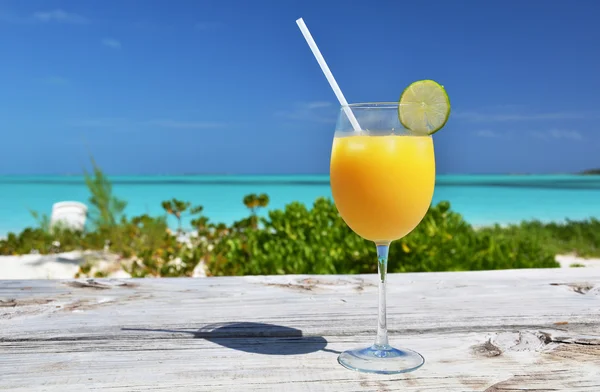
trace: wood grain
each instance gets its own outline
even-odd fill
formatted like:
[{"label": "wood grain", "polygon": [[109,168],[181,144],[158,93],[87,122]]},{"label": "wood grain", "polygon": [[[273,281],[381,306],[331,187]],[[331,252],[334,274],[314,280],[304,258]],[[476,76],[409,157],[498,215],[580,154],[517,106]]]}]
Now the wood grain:
[{"label": "wood grain", "polygon": [[337,352],[372,343],[376,322],[376,277],[371,275],[339,276],[265,276],[229,278],[61,281],[54,280],[0,281],[0,390],[29,391],[398,391],[600,391],[600,269],[567,269],[405,274],[389,275],[388,322],[392,344],[416,349],[426,357],[426,365],[415,372],[403,375],[381,376],[350,372],[337,364]]}]

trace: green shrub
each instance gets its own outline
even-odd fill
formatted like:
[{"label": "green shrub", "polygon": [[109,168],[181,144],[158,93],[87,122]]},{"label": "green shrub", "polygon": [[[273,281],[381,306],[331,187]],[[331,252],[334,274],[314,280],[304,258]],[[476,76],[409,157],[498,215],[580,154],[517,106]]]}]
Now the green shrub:
[{"label": "green shrub", "polygon": [[565,222],[553,223],[544,223],[537,221],[522,222],[521,224],[504,227],[496,226],[488,228],[483,228],[481,231],[489,234],[507,237],[520,238],[527,237],[545,244],[546,249],[555,254],[562,253],[571,253],[583,257],[600,257],[600,220],[592,218],[587,220],[579,221],[566,220]]},{"label": "green shrub", "polygon": [[195,251],[176,239],[178,238],[167,229],[166,218],[155,219],[145,215],[133,219],[129,225],[128,240],[128,257],[133,257],[132,264],[124,265],[124,269],[133,277],[145,277],[149,276],[162,277],[190,276],[198,261],[191,263],[192,257],[188,254]]},{"label": "green shrub", "polygon": [[[214,249],[208,256],[208,269],[214,275],[301,274],[347,274],[376,272],[375,245],[360,238],[347,227],[330,200],[321,198],[315,202],[311,210],[299,203],[291,203],[282,210],[269,211],[268,218],[262,220],[260,229],[237,230],[216,240]],[[558,267],[553,254],[545,249],[543,244],[525,236],[517,237],[496,235],[476,231],[458,214],[451,211],[449,202],[442,202],[435,206],[431,207],[420,225],[408,237],[392,242],[388,267],[390,272],[446,271]]]},{"label": "green shrub", "polygon": [[261,219],[259,228],[245,227],[240,221],[233,224],[234,229],[226,235],[214,238],[214,248],[208,256],[207,265],[212,275],[301,274],[328,274],[357,273],[374,270],[375,248],[353,233],[341,220],[332,202],[328,199],[320,198],[314,204],[312,209],[308,209],[302,204],[297,202],[291,203],[282,210],[271,210],[266,219]]},{"label": "green shrub", "polygon": [[442,201],[436,206],[430,208],[427,214],[419,226],[405,238],[392,243],[390,266],[390,271],[399,272],[483,270],[521,268],[546,268],[559,266],[554,259],[555,254],[546,249],[543,242],[526,235],[522,232],[520,236],[506,236],[502,231],[494,233],[476,230],[464,220],[460,214],[450,211],[450,203]]},{"label": "green shrub", "polygon": [[123,215],[124,210],[127,204],[126,202],[114,196],[112,192],[112,184],[96,163],[92,157],[93,175],[90,175],[86,170],[84,173],[84,179],[90,193],[89,203],[90,207],[88,214],[92,225],[96,228],[103,228],[116,226]]},{"label": "green shrub", "polygon": [[79,248],[83,233],[79,231],[75,231],[67,229],[54,229],[49,231],[42,228],[26,228],[20,234],[9,233],[6,239],[0,241],[0,255],[14,255],[34,253],[46,254],[71,251]]},{"label": "green shrub", "polygon": [[[123,268],[134,277],[191,276],[201,259],[205,262],[210,275],[307,274],[340,274],[373,273],[377,270],[375,245],[354,234],[342,220],[331,199],[318,198],[310,208],[298,202],[289,203],[285,208],[270,210],[265,218],[258,218],[257,209],[268,207],[269,199],[266,194],[244,196],[243,203],[249,208],[249,216],[230,225],[210,222],[202,213],[202,206],[194,206],[189,202],[173,199],[162,203],[166,215],[157,217],[145,215],[129,218],[123,214],[125,203],[114,196],[109,180],[94,163],[94,175],[86,175],[86,183],[90,191],[91,223],[86,231],[80,232],[57,227],[50,229],[47,217],[36,215],[40,228],[28,228],[17,234],[10,233],[6,239],[0,241],[0,254],[54,253],[79,249],[106,250],[123,257]],[[447,201],[430,207],[424,219],[411,234],[392,243],[388,268],[390,272],[457,271],[520,268],[547,268],[560,266],[554,259],[557,253],[574,253],[584,256],[600,256],[600,221],[596,219],[545,224],[535,221],[505,227],[495,226],[476,230],[457,213],[452,211]],[[183,233],[180,222],[184,213],[190,219],[197,236],[189,236],[184,243],[179,238]],[[175,233],[168,229],[167,219],[170,215],[176,218],[178,229]],[[86,264],[80,273],[92,267]]]}]

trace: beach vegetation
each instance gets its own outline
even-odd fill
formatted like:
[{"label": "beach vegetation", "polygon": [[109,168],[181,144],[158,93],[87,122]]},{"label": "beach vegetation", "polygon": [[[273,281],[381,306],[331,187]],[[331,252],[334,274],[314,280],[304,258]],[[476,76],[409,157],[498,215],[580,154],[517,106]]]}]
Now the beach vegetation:
[{"label": "beach vegetation", "polygon": [[589,219],[577,221],[567,219],[563,222],[553,222],[545,223],[537,220],[527,221],[502,227],[497,225],[480,229],[481,233],[498,238],[519,238],[526,236],[544,245],[547,250],[554,254],[573,254],[580,257],[600,257],[600,220],[595,218],[589,218]]},{"label": "beach vegetation", "polygon": [[84,179],[87,187],[90,193],[89,203],[90,207],[88,214],[92,225],[97,229],[103,229],[116,226],[120,221],[126,207],[127,203],[113,195],[111,183],[92,157],[91,161],[93,169],[91,174],[84,170]]},{"label": "beach vegetation", "polygon": [[[270,198],[265,194],[246,195],[241,201],[249,210],[250,215],[230,224],[214,222],[204,215],[202,206],[174,198],[163,202],[164,214],[159,216],[144,215],[131,217],[125,215],[126,202],[117,198],[113,193],[110,182],[95,163],[93,173],[84,177],[90,192],[90,223],[82,232],[59,227],[50,228],[47,219],[40,218],[38,227],[28,228],[17,234],[11,233],[0,242],[0,255],[11,255],[38,253],[55,253],[76,250],[103,250],[119,256],[124,270],[134,277],[167,277],[192,276],[196,267],[202,261],[209,276],[276,274],[352,274],[377,272],[375,246],[354,234],[342,220],[333,202],[327,198],[319,198],[310,206],[297,202],[290,203],[281,209],[271,209],[259,215],[260,208],[268,208]],[[456,212],[446,200],[430,207],[421,224],[409,235],[390,244],[389,272],[461,271],[524,268],[546,268],[559,267],[554,257],[561,252],[591,257],[600,255],[600,221],[596,219],[558,223],[526,222],[516,225],[475,228]],[[170,229],[168,220],[175,218],[177,228],[174,232]],[[191,228],[183,229],[183,216],[191,223]],[[81,272],[83,276],[90,267],[86,264]],[[95,276],[103,276],[103,272],[95,272]]]},{"label": "beach vegetation", "polygon": [[588,169],[581,172],[580,174],[587,175],[600,175],[600,168],[596,168],[594,169]]}]

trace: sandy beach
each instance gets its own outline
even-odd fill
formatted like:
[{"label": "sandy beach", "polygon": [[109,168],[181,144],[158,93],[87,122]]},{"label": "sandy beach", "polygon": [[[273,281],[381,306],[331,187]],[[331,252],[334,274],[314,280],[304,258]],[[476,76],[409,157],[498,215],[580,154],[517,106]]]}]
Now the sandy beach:
[{"label": "sandy beach", "polygon": [[555,259],[561,266],[561,268],[578,267],[600,267],[600,258],[584,258],[578,257],[574,255],[557,255]]},{"label": "sandy beach", "polygon": [[[7,279],[73,279],[79,270],[79,267],[87,261],[93,260],[94,270],[99,270],[107,273],[107,278],[130,278],[131,276],[121,268],[121,262],[116,255],[108,254],[103,252],[91,251],[75,251],[50,255],[43,255],[35,254],[12,256],[0,256],[0,280]],[[205,265],[201,261],[194,271],[193,277],[206,277]]]},{"label": "sandy beach", "polygon": [[[32,254],[13,256],[0,256],[0,279],[68,279],[73,278],[78,271],[80,266],[92,257],[109,269],[114,270],[108,277],[121,278],[126,278],[131,276],[120,268],[118,263],[114,257],[103,255],[102,252],[88,252],[74,251],[49,255]],[[110,268],[113,264],[117,268]]]},{"label": "sandy beach", "polygon": [[[34,254],[14,256],[0,256],[0,279],[72,279],[78,271],[80,265],[90,258],[94,258],[98,267],[104,271],[109,271],[107,278],[130,278],[129,274],[121,269],[119,260],[114,255],[107,255],[102,252],[85,252],[75,251],[50,255],[44,255]],[[573,264],[579,267],[600,267],[600,258],[593,258],[587,259],[571,255],[558,255],[555,260],[560,263],[561,268],[572,268]],[[202,266],[194,271],[194,277],[202,277],[207,276]]]}]

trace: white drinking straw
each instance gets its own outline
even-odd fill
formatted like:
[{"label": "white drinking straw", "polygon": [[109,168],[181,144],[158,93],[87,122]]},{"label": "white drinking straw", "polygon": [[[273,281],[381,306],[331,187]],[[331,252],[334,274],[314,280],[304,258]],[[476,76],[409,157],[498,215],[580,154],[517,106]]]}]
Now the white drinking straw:
[{"label": "white drinking straw", "polygon": [[296,22],[321,68],[342,107],[355,131],[360,132],[361,128],[358,122],[348,104],[342,92],[323,57],[302,18],[299,18]]}]

